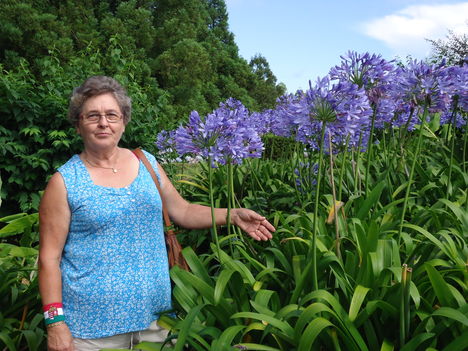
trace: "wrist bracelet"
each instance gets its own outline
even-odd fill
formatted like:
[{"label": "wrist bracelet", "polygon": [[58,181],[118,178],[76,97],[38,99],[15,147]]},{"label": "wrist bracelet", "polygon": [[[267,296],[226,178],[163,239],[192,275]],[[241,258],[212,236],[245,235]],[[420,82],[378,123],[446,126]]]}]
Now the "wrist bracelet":
[{"label": "wrist bracelet", "polygon": [[50,324],[47,324],[46,327],[48,329],[55,327],[55,326],[64,325],[66,324],[64,320],[62,320],[60,321],[54,322]]},{"label": "wrist bracelet", "polygon": [[55,323],[62,321],[66,320],[65,319],[63,311],[63,307],[62,303],[53,303],[43,306],[43,307],[45,322],[46,326]]}]

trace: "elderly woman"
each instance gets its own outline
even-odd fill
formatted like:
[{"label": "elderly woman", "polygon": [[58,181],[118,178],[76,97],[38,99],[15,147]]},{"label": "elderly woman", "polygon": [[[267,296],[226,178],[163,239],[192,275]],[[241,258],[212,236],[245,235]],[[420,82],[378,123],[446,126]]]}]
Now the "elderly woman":
[{"label": "elderly woman", "polygon": [[[129,348],[133,342],[148,341],[163,341],[168,334],[155,323],[162,312],[171,310],[171,287],[161,212],[163,198],[170,217],[176,224],[189,229],[206,228],[212,226],[210,207],[189,203],[181,197],[153,156],[145,152],[160,180],[161,194],[157,189],[148,171],[132,151],[117,146],[131,117],[131,102],[124,89],[115,79],[103,76],[95,76],[88,79],[72,93],[69,109],[69,117],[83,141],[84,147],[80,155],[75,155],[52,176],[45,191],[40,207],[40,225],[39,282],[48,334],[48,350],[98,350],[102,348]],[[231,221],[256,240],[269,240],[275,229],[265,218],[251,210],[238,208],[231,211]],[[226,209],[216,208],[215,215],[217,226],[226,224]]]}]

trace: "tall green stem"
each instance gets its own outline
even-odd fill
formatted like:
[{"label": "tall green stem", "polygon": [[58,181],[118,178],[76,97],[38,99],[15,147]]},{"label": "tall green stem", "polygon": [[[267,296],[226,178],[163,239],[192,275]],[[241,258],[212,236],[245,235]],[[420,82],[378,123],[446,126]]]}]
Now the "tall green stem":
[{"label": "tall green stem", "polygon": [[[468,120],[467,123],[465,125],[465,129],[463,147],[463,155],[462,159],[463,163],[463,172],[467,173],[467,164],[468,162],[466,157],[467,152],[468,138]],[[466,211],[468,211],[468,194],[467,192],[465,203],[466,207]]]},{"label": "tall green stem", "polygon": [[355,175],[354,180],[355,194],[361,193],[360,192],[360,179],[359,175],[360,163],[361,156],[360,158],[361,153],[362,137],[362,135],[360,135],[358,145],[356,152]]},{"label": "tall green stem", "polygon": [[405,264],[403,264],[402,269],[401,283],[400,296],[400,348],[404,346],[409,335],[410,325],[410,305],[409,307],[410,299],[410,288],[412,272],[412,269]]},{"label": "tall green stem", "polygon": [[426,123],[426,117],[428,113],[428,107],[425,103],[423,113],[421,118],[421,122],[418,136],[416,149],[414,154],[409,176],[408,183],[406,190],[404,201],[403,208],[400,220],[399,230],[398,237],[398,246],[400,245],[402,232],[404,221],[406,211],[412,183],[416,164],[419,155],[422,138],[422,133]]},{"label": "tall green stem", "polygon": [[462,157],[463,163],[463,171],[466,172],[467,172],[467,164],[468,162],[466,157],[467,155],[468,135],[468,120],[465,125],[464,141],[463,150],[463,159]]},{"label": "tall green stem", "polygon": [[374,108],[373,111],[371,122],[371,126],[370,133],[368,141],[367,156],[366,166],[365,181],[365,197],[367,197],[368,191],[369,173],[372,155],[373,147],[373,138],[375,121],[376,113],[376,108]]},{"label": "tall green stem", "polygon": [[334,174],[333,169],[334,167],[333,158],[332,143],[331,136],[329,133],[329,146],[330,168],[330,181],[332,190],[333,204],[333,210],[335,226],[336,248],[336,252],[337,256],[341,261],[340,238],[339,228],[338,215],[336,193],[334,179]]},{"label": "tall green stem", "polygon": [[453,163],[453,159],[455,144],[456,125],[455,122],[456,112],[458,103],[458,99],[456,99],[454,105],[450,121],[451,121],[451,149],[449,165],[449,170],[447,182],[446,199],[449,199],[449,195],[451,194],[451,179]]},{"label": "tall green stem", "polygon": [[322,170],[323,156],[324,150],[323,150],[325,134],[326,126],[325,120],[322,125],[322,129],[320,141],[319,157],[318,166],[318,171],[316,189],[314,211],[314,221],[311,252],[312,266],[313,278],[312,283],[314,291],[318,289],[317,264],[317,245],[318,217],[318,213],[320,194],[320,189],[322,174]]},{"label": "tall green stem", "polygon": [[384,157],[384,163],[386,166],[385,176],[387,180],[387,186],[388,186],[390,190],[390,194],[393,194],[393,187],[390,176],[392,168],[392,165],[389,148],[390,150],[390,141],[387,142],[387,133],[389,136],[389,140],[392,136],[389,132],[385,131],[389,129],[385,128],[382,137],[383,153],[382,153]]},{"label": "tall green stem", "polygon": [[[233,186],[233,173],[232,164],[229,160],[227,164],[227,169],[228,173],[227,176],[227,182],[228,186],[227,191],[227,214],[226,218],[227,230],[227,234],[228,238],[230,238],[231,230],[231,212],[233,200],[233,193],[234,195]],[[232,240],[229,239],[231,254],[233,256]]]},{"label": "tall green stem", "polygon": [[348,153],[348,145],[350,136],[348,135],[346,139],[345,147],[342,153],[342,161],[340,173],[339,183],[338,200],[341,201],[342,199],[342,192],[344,176],[346,168],[346,164]]},{"label": "tall green stem", "polygon": [[213,236],[217,249],[218,258],[221,264],[221,253],[218,235],[217,230],[215,212],[213,188],[213,180],[212,161],[210,156],[208,159],[208,167],[209,189],[209,193],[211,210],[212,224],[212,230]]}]

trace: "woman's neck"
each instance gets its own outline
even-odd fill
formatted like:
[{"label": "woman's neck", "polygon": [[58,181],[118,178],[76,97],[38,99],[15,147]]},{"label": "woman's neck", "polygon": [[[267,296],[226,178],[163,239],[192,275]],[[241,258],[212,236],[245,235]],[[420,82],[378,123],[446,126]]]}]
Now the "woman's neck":
[{"label": "woman's neck", "polygon": [[109,164],[107,163],[115,164],[118,160],[120,152],[120,147],[115,147],[108,150],[85,148],[82,153],[82,156],[87,160],[96,163],[101,164],[99,163],[104,163]]}]

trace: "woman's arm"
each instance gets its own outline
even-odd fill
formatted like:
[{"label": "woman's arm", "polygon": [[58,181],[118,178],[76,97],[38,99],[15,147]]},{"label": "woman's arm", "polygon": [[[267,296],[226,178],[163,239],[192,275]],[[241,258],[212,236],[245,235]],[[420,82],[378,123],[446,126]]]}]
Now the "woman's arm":
[{"label": "woman's arm", "polygon": [[[60,267],[60,263],[63,249],[68,233],[70,221],[70,210],[68,205],[67,196],[65,185],[62,177],[59,173],[55,173],[50,180],[42,198],[39,210],[40,235],[39,258],[39,289],[43,304],[46,305],[52,303],[62,302],[62,284]],[[48,346],[49,350],[58,351],[69,351],[73,350],[73,340],[70,332],[65,323],[48,328]]]},{"label": "woman's arm", "polygon": [[[159,163],[158,168],[161,179],[161,191],[170,217],[176,224],[189,229],[197,229],[208,228],[212,226],[211,208],[207,206],[192,204],[182,198],[169,179]],[[264,217],[251,210],[242,208],[236,208],[231,210],[230,216],[231,218],[231,223],[239,227],[248,234],[255,240],[268,240],[272,238],[272,233],[276,230]],[[215,208],[215,215],[216,225],[225,225],[227,218],[227,208]]]}]

